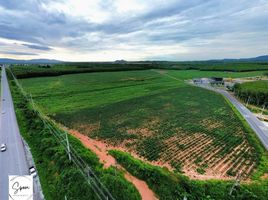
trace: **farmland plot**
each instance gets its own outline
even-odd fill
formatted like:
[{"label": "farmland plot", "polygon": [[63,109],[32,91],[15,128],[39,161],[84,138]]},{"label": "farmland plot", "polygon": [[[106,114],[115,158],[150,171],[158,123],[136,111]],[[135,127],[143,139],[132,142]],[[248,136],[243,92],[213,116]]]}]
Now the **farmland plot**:
[{"label": "farmland plot", "polygon": [[59,122],[88,136],[102,140],[116,147],[120,147],[146,160],[159,165],[167,165],[174,170],[182,172],[194,178],[227,178],[240,172],[246,177],[250,175],[258,165],[260,156],[254,148],[255,144],[250,138],[252,133],[248,133],[243,124],[223,97],[210,91],[187,85],[182,81],[174,80],[151,71],[102,73],[60,76],[62,77],[26,79],[21,81],[28,92],[32,93],[34,98],[42,110]]}]

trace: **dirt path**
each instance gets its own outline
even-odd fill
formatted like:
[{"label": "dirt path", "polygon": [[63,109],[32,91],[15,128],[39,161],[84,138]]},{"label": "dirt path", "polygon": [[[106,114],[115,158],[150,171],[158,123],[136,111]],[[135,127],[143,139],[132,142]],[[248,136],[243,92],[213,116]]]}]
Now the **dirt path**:
[{"label": "dirt path", "polygon": [[157,197],[156,199],[155,195],[152,190],[151,191],[147,184],[147,183],[133,176],[129,173],[125,171],[125,178],[129,181],[134,185],[135,185],[135,186],[141,195],[142,199],[143,200],[157,200]]},{"label": "dirt path", "polygon": [[123,170],[125,178],[129,181],[136,187],[140,194],[142,198],[142,200],[158,200],[153,192],[148,186],[146,182],[139,179],[133,176],[129,173],[120,165],[116,162],[115,158],[110,155],[107,153],[109,149],[107,147],[109,146],[103,142],[92,139],[74,130],[69,130],[70,133],[81,141],[85,147],[86,147],[93,151],[98,157],[103,164],[105,168],[107,168],[111,166],[115,166],[118,168]]}]

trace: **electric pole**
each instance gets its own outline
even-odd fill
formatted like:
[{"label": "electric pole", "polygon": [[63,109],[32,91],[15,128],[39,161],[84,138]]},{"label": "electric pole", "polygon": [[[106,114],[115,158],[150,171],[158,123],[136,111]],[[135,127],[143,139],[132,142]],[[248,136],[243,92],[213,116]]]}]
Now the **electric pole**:
[{"label": "electric pole", "polygon": [[68,137],[67,132],[65,132],[67,145],[68,156],[70,161],[73,160],[71,158],[70,147]]},{"label": "electric pole", "polygon": [[246,104],[246,108],[248,105],[250,100],[250,96],[249,96]]},{"label": "electric pole", "polygon": [[265,107],[266,104],[264,103],[261,114],[262,115],[264,111]]},{"label": "electric pole", "polygon": [[238,174],[235,181],[230,190],[229,195],[232,195],[232,193],[235,187],[239,186],[240,182],[241,175],[239,172]]}]

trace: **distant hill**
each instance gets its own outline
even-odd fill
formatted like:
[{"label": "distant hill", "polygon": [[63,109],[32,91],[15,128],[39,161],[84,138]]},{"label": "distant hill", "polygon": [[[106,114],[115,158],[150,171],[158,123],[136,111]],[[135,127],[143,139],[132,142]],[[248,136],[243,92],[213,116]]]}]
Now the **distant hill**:
[{"label": "distant hill", "polygon": [[[25,60],[21,60],[4,58],[0,58],[0,64],[55,64],[65,62],[65,61],[56,60],[52,59],[39,59]],[[268,62],[268,55],[264,55],[260,56],[251,58],[245,58],[231,59],[225,58],[227,59],[215,59],[203,61],[192,61],[195,62],[227,62],[225,63],[232,62]],[[117,60],[113,62],[117,64],[122,64],[133,63],[133,62],[129,62],[125,60]],[[139,62],[134,62],[135,63],[148,63],[148,61],[137,61]],[[183,61],[186,62],[188,61]],[[112,62],[107,62],[110,63]],[[169,62],[168,60],[167,62]],[[82,63],[84,63],[83,61]],[[89,61],[88,63],[90,63]]]},{"label": "distant hill", "polygon": [[245,61],[249,60],[250,61],[268,61],[268,55],[262,55],[264,56],[260,56],[253,58],[244,59]]},{"label": "distant hill", "polygon": [[54,64],[64,62],[62,61],[51,59],[40,59],[24,60],[9,59],[7,58],[0,58],[0,63],[3,64]]},{"label": "distant hill", "polygon": [[268,60],[268,55],[262,55],[264,56],[260,56],[251,58],[245,58],[233,59],[229,59],[227,58],[228,59],[216,60],[208,60],[211,61],[216,61],[231,62],[267,62]]}]

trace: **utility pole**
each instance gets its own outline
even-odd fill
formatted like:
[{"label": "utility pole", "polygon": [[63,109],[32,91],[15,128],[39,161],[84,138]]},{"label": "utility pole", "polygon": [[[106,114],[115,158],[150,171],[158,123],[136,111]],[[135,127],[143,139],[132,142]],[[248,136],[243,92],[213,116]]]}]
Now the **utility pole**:
[{"label": "utility pole", "polygon": [[247,107],[250,100],[250,96],[249,96],[247,101],[246,106]]},{"label": "utility pole", "polygon": [[232,195],[232,193],[235,187],[239,186],[240,182],[241,175],[239,172],[238,174],[235,181],[230,190],[229,195]]},{"label": "utility pole", "polygon": [[266,104],[264,103],[261,114],[262,115],[264,111],[265,107]]},{"label": "utility pole", "polygon": [[33,101],[32,94],[29,94],[30,98],[30,103],[31,103],[34,110],[36,110],[35,105]]},{"label": "utility pole", "polygon": [[67,149],[70,162],[72,159],[71,158],[70,147],[68,137],[67,132],[65,132],[67,145]]}]

